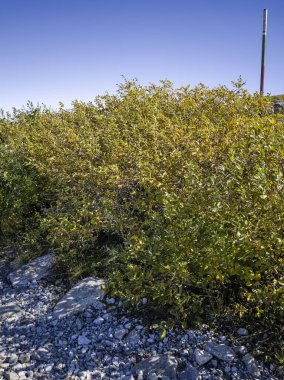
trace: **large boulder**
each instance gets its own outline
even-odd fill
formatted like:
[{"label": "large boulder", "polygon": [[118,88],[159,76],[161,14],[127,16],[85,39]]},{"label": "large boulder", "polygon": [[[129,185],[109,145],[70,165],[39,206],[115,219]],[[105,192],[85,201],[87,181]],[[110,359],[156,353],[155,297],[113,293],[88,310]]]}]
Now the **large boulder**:
[{"label": "large boulder", "polygon": [[8,276],[8,278],[11,282],[14,288],[21,288],[29,286],[33,281],[37,281],[47,277],[50,273],[53,265],[53,257],[50,253],[40,257],[12,272]]},{"label": "large boulder", "polygon": [[56,318],[60,319],[69,315],[78,313],[85,310],[89,306],[95,303],[104,296],[102,289],[106,281],[92,277],[90,277],[82,280],[69,290],[57,304],[54,309],[53,313]]}]

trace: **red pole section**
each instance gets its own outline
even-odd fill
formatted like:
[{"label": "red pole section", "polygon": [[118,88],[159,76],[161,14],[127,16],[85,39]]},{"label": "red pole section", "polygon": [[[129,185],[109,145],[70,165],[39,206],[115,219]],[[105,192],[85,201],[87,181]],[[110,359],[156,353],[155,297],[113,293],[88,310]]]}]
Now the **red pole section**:
[{"label": "red pole section", "polygon": [[268,10],[266,9],[264,9],[263,14],[263,24],[262,43],[262,48],[261,65],[261,69],[260,88],[260,92],[263,96],[264,88],[264,83],[265,65],[265,56],[266,44],[267,26],[267,22]]}]

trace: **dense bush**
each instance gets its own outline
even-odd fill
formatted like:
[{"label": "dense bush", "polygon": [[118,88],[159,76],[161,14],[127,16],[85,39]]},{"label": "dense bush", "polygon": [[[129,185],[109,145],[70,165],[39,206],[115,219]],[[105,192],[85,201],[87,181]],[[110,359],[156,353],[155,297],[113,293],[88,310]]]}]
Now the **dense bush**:
[{"label": "dense bush", "polygon": [[18,111],[1,119],[0,144],[0,229],[5,239],[17,237],[25,254],[29,248],[50,245],[56,254],[58,271],[72,278],[97,273],[108,277],[108,290],[134,304],[147,296],[150,306],[165,308],[175,321],[180,321],[184,326],[192,319],[201,320],[210,315],[228,315],[256,322],[259,328],[269,332],[267,346],[270,338],[280,353],[273,331],[283,332],[284,310],[284,280],[283,235],[284,207],[283,196],[284,134],[283,115],[272,115],[270,101],[256,94],[252,96],[237,82],[233,90],[221,86],[211,90],[202,85],[192,89],[188,87],[175,89],[166,81],[157,86],[142,87],[135,82],[126,82],[119,87],[117,94],[98,97],[93,103],[74,102],[72,109],[66,110],[62,105],[58,111],[34,108],[24,111]]}]

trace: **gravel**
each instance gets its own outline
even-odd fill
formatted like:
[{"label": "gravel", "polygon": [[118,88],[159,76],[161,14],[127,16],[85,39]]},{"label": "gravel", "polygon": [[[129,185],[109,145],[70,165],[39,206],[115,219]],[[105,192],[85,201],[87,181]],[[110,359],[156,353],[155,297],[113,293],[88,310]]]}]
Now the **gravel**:
[{"label": "gravel", "polygon": [[[63,290],[61,286],[52,285],[45,280],[33,281],[23,288],[14,288],[6,280],[1,278],[0,297],[0,310],[5,311],[0,317],[0,379],[51,379],[58,380],[62,379],[87,380],[99,379],[150,380],[184,379],[195,380],[249,380],[253,379],[268,380],[278,380],[262,362],[256,361],[245,346],[240,346],[223,336],[219,336],[205,328],[200,330],[190,330],[170,329],[164,339],[160,339],[161,329],[147,327],[138,317],[129,317],[119,301],[112,298],[96,301],[83,312],[57,319],[53,312],[54,306],[62,298]],[[245,335],[243,329],[238,335]],[[7,313],[12,309],[16,313]]]}]

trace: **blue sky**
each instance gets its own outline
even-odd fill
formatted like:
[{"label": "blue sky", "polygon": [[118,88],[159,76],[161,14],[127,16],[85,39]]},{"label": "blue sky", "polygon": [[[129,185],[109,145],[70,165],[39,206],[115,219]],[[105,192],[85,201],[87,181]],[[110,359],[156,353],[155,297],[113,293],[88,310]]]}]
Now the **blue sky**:
[{"label": "blue sky", "polygon": [[0,0],[2,18],[0,24],[1,46],[0,73],[0,108],[9,110],[13,107],[21,108],[28,101],[54,107],[61,101],[68,107],[73,99],[88,101],[93,100],[95,96],[107,92],[115,92],[117,83],[122,82],[122,75],[128,79],[137,78],[141,84],[156,83],[161,79],[169,79],[177,86],[190,84],[192,87],[201,82],[210,87],[222,84],[229,85],[241,75],[247,82],[247,89],[252,92],[259,90],[262,23],[262,13],[264,8],[268,8],[268,28],[265,91],[274,94],[284,93],[284,0],[125,0]]}]

